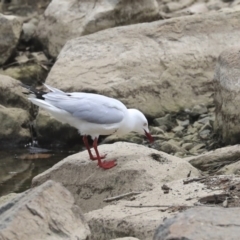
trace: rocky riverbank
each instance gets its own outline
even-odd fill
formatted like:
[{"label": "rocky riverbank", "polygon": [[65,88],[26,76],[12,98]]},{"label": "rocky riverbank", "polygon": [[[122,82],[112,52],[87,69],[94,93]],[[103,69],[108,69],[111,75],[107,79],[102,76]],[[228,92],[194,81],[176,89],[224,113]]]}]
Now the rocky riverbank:
[{"label": "rocky riverbank", "polygon": [[[0,236],[7,239],[91,239],[95,240],[126,239],[155,240],[175,238],[200,239],[208,238],[215,239],[238,239],[239,184],[239,161],[240,153],[238,145],[230,146],[239,142],[239,119],[240,111],[238,106],[239,76],[240,1],[201,0],[157,1],[94,1],[60,0],[16,1],[12,0],[0,2],[0,32],[1,36],[0,43],[0,141],[1,145],[22,146],[37,139],[41,146],[53,144],[58,146],[80,144],[80,138],[76,130],[66,124],[59,123],[44,111],[32,106],[27,100],[20,83],[24,83],[38,88],[43,82],[66,91],[81,91],[98,93],[117,98],[130,108],[138,108],[147,116],[155,142],[150,146],[143,137],[133,133],[120,139],[113,136],[102,138],[100,150],[117,159],[118,166],[107,171],[98,168],[94,162],[88,160],[86,150],[68,157],[33,179],[31,189],[16,195],[12,194],[0,199]],[[189,219],[195,219],[189,226]],[[23,169],[28,167],[22,164]],[[199,228],[199,222],[203,223]]]}]

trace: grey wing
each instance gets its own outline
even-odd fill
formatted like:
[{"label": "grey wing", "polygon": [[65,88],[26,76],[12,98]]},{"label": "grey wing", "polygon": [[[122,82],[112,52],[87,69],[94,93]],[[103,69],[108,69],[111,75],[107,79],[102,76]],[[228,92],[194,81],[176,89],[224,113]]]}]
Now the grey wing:
[{"label": "grey wing", "polygon": [[100,101],[92,101],[88,99],[76,99],[72,98],[74,99],[64,99],[60,101],[56,102],[54,102],[54,106],[55,106],[64,110],[70,113],[71,114],[75,117],[80,119],[91,123],[102,124],[111,124],[118,123],[122,121],[124,117],[124,109],[119,109],[117,106],[106,104]]}]

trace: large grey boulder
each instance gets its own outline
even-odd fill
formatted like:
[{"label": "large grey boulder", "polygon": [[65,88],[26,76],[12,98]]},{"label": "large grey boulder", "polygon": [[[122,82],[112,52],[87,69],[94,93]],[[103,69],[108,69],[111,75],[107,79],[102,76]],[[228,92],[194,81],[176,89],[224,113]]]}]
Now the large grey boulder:
[{"label": "large grey boulder", "polygon": [[129,107],[138,108],[150,117],[158,117],[168,112],[177,112],[183,109],[192,107],[198,104],[211,105],[212,101],[213,88],[212,81],[216,59],[226,46],[237,45],[240,38],[240,11],[234,8],[223,12],[214,12],[203,15],[196,15],[189,17],[174,18],[169,20],[159,21],[109,29],[68,41],[62,50],[57,61],[49,73],[46,83],[63,90],[96,92],[117,98],[122,101]]},{"label": "large grey boulder", "polygon": [[90,231],[82,213],[80,208],[76,206],[73,198],[69,191],[59,184],[53,181],[49,181],[36,188],[27,191],[14,197],[0,205],[0,239],[18,240],[21,239],[36,240],[34,239],[43,240],[75,239],[84,240],[89,239]]},{"label": "large grey boulder", "polygon": [[6,16],[0,13],[0,36],[1,34],[0,43],[0,54],[1,52],[0,61],[0,65],[4,64],[9,58],[15,49],[19,40],[22,28],[22,23],[20,19],[14,16]]},{"label": "large grey boulder", "polygon": [[116,1],[109,1],[105,0],[101,1],[88,0],[90,1],[68,0],[52,0],[45,12],[43,17],[40,22],[38,28],[38,37],[52,56],[57,57],[64,44],[70,39],[102,30],[108,28],[117,26],[149,21],[156,19],[159,15],[157,0],[146,0],[122,1],[124,0]]},{"label": "large grey boulder", "polygon": [[98,167],[96,161],[89,160],[87,151],[72,155],[58,163],[51,168],[35,177],[32,182],[32,186],[37,186],[50,179],[62,183],[73,195],[77,203],[82,209],[85,212],[101,208],[110,203],[102,201],[109,197],[127,193],[132,191],[136,192],[141,191],[151,191],[155,186],[175,180],[185,178],[191,170],[192,176],[198,176],[199,172],[186,161],[159,151],[139,145],[131,143],[117,142],[117,143],[99,146],[99,150],[101,154],[106,153],[108,154],[106,159],[117,159],[117,166],[109,170],[105,170]]},{"label": "large grey boulder", "polygon": [[30,109],[30,103],[27,98],[23,93],[24,89],[20,86],[20,82],[8,76],[0,75],[0,123],[1,121],[0,130],[0,143],[9,145],[21,143],[29,141],[31,136],[30,137],[29,124],[30,118],[28,110]]},{"label": "large grey boulder", "polygon": [[29,124],[29,113],[25,110],[18,108],[6,108],[2,106],[0,106],[0,123],[1,121],[0,128],[0,142],[2,146],[5,145],[13,145],[21,143],[25,143],[30,140],[31,136],[30,137]]},{"label": "large grey boulder", "polygon": [[218,59],[215,72],[214,81],[215,90],[215,94],[216,116],[214,125],[215,131],[219,136],[225,144],[234,144],[240,142],[240,124],[239,126],[240,118],[240,77],[240,44],[236,47],[232,47],[227,49],[221,53]]}]

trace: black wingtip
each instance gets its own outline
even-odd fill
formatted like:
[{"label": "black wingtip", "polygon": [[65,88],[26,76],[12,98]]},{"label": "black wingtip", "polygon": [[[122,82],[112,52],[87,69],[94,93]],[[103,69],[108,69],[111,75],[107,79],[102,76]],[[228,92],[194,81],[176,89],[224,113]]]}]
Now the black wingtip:
[{"label": "black wingtip", "polygon": [[40,99],[44,99],[43,95],[46,94],[47,94],[47,92],[40,90],[34,88],[34,87],[21,83],[20,82],[20,86],[22,86],[24,88],[28,89],[28,92],[24,92],[22,93],[27,95],[31,94],[34,94],[36,98]]}]

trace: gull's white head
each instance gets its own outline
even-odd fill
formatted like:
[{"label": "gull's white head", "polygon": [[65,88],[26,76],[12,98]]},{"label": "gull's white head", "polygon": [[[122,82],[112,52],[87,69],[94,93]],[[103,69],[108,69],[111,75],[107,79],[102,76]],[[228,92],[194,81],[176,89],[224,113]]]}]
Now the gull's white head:
[{"label": "gull's white head", "polygon": [[128,109],[129,113],[130,113],[133,124],[132,129],[132,131],[136,132],[140,134],[145,134],[149,141],[149,142],[153,142],[154,140],[150,133],[148,125],[148,122],[146,118],[142,112],[136,109]]}]

